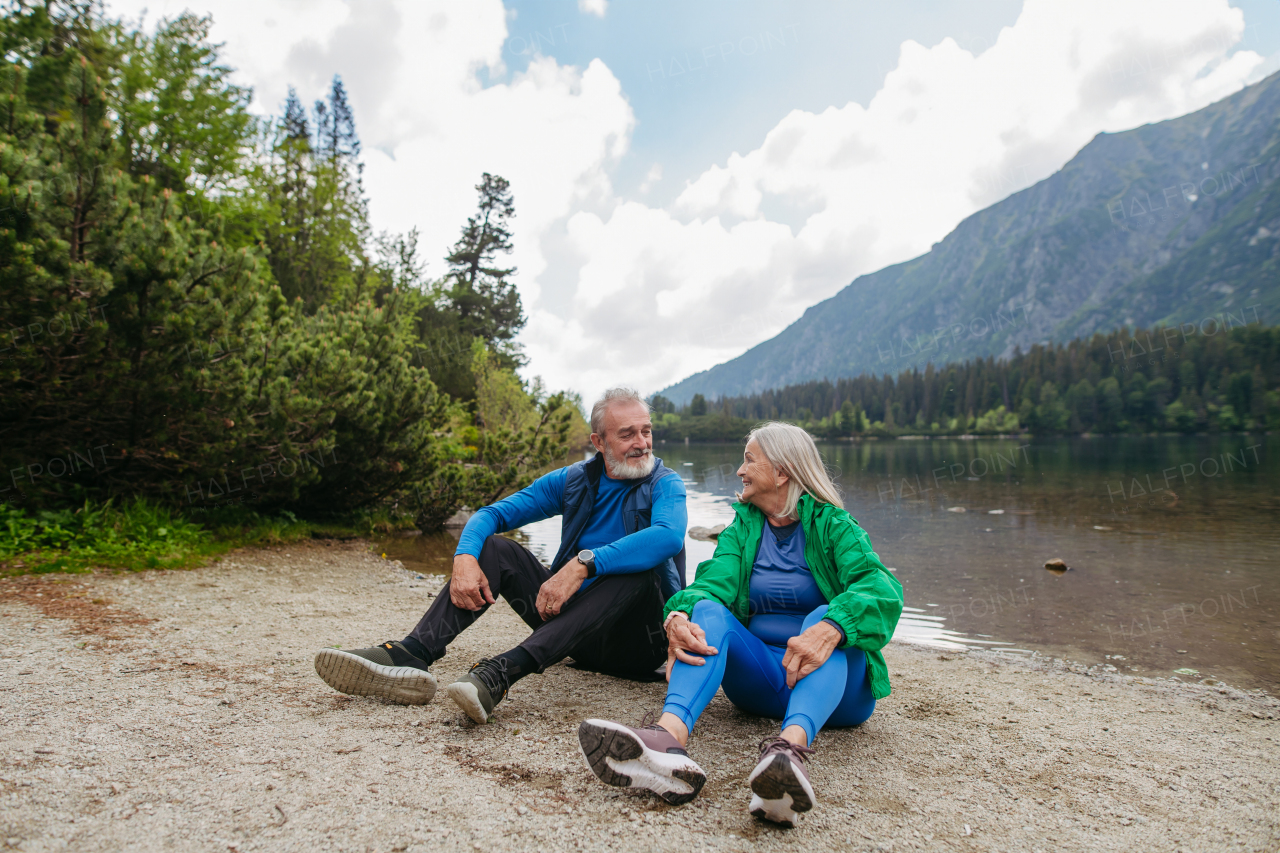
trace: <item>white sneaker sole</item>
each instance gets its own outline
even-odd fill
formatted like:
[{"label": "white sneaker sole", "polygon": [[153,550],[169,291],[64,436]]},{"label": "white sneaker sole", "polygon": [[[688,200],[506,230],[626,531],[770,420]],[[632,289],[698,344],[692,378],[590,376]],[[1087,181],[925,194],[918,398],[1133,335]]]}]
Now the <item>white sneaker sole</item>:
[{"label": "white sneaker sole", "polygon": [[591,719],[579,724],[579,740],[582,754],[592,772],[602,781],[612,786],[647,790],[673,805],[683,804],[695,798],[707,780],[705,772],[689,756],[661,752],[648,748],[629,728],[610,721]]},{"label": "white sneaker sole", "polygon": [[459,681],[449,685],[446,690],[451,699],[475,722],[483,725],[489,721],[489,716],[485,711],[480,701],[477,688],[469,682]]},{"label": "white sneaker sole", "polygon": [[797,772],[792,762],[785,755],[773,755],[762,760],[747,778],[753,794],[749,807],[751,815],[789,827],[794,827],[798,823],[800,814],[811,810],[816,802],[816,796],[808,779],[801,773]]},{"label": "white sneaker sole", "polygon": [[410,667],[384,666],[339,649],[322,649],[315,657],[315,669],[320,678],[336,691],[350,695],[378,697],[392,703],[406,705],[421,705],[429,703],[435,695],[437,684],[435,676],[429,672]]}]

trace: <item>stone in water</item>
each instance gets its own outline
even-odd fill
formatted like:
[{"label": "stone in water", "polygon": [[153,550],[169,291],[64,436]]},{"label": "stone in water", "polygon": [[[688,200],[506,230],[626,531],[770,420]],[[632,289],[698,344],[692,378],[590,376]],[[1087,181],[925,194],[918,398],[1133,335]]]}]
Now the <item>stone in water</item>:
[{"label": "stone in water", "polygon": [[691,538],[703,541],[715,541],[723,530],[728,526],[724,524],[720,524],[710,528],[704,527],[693,527],[688,529],[688,534]]}]

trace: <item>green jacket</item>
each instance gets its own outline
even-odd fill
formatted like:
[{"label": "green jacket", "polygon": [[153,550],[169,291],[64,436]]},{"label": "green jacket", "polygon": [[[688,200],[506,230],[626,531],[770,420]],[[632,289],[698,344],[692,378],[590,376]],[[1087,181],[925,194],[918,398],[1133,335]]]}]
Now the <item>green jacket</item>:
[{"label": "green jacket", "polygon": [[[843,628],[847,639],[841,648],[857,648],[865,651],[874,697],[880,700],[891,693],[887,667],[880,649],[888,643],[903,609],[903,586],[891,575],[871,547],[868,536],[847,511],[804,494],[797,505],[805,537],[805,557],[817,585],[830,605],[826,616]],[[663,617],[676,610],[691,614],[696,603],[707,598],[720,602],[745,625],[748,621],[750,577],[766,520],[764,513],[752,504],[734,503],[735,521],[720,534],[713,558],[698,565],[695,582],[669,599]]]}]

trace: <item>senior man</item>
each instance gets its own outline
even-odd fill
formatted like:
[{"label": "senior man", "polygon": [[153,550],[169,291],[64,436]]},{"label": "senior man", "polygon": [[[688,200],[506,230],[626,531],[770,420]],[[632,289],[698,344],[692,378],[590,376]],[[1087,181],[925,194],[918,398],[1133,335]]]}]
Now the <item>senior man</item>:
[{"label": "senior man", "polygon": [[[593,458],[551,472],[515,494],[476,512],[464,528],[455,554],[452,577],[415,629],[404,639],[357,650],[322,649],[316,656],[316,672],[334,689],[347,694],[376,696],[400,704],[428,704],[438,685],[428,667],[443,656],[450,641],[477,620],[500,594],[533,631],[521,644],[492,658],[482,658],[465,676],[447,687],[450,697],[476,722],[485,723],[516,680],[571,656],[581,668],[639,680],[650,679],[666,659],[667,642],[661,619],[665,600],[684,586],[683,545],[687,520],[684,482],[652,454],[652,425],[647,404],[633,389],[609,389],[592,407],[590,440],[598,452]],[[563,515],[561,544],[549,571],[522,545],[496,534],[556,515]]]}]

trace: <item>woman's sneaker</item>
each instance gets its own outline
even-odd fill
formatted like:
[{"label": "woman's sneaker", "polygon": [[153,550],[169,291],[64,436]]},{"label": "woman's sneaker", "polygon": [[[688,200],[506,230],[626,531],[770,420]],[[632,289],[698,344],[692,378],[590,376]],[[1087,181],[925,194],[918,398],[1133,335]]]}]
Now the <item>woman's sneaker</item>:
[{"label": "woman's sneaker", "polygon": [[437,681],[425,662],[408,652],[400,642],[390,641],[371,648],[346,650],[326,648],[317,653],[315,660],[316,673],[333,689],[349,695],[374,696],[395,704],[410,705],[428,704],[437,690]]},{"label": "woman's sneaker", "polygon": [[790,827],[795,827],[801,813],[809,811],[817,801],[804,763],[814,750],[808,747],[793,744],[780,737],[765,739],[760,745],[760,760],[748,779],[753,794],[749,808],[751,815]]},{"label": "woman's sneaker", "polygon": [[601,781],[613,786],[647,790],[673,805],[679,805],[695,799],[706,781],[706,774],[688,755],[677,739],[669,732],[657,725],[634,728],[599,719],[589,719],[579,725],[579,739],[582,753],[590,769]]}]

